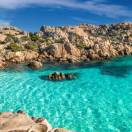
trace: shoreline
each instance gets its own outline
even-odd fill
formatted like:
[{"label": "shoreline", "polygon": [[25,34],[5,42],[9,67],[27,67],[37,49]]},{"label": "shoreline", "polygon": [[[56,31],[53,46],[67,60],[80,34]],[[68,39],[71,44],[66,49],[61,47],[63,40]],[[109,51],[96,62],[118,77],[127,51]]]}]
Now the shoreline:
[{"label": "shoreline", "polygon": [[[54,27],[46,26],[42,26],[38,32],[34,33],[30,32],[30,33],[22,31],[16,28],[9,27],[5,28],[3,27],[0,34],[1,38],[0,39],[0,68],[5,68],[10,63],[29,63],[33,61],[37,61],[42,63],[44,62],[65,63],[73,63],[95,61],[106,60],[117,57],[123,56],[132,55],[132,22],[126,22],[120,23],[107,25],[107,24],[98,26],[94,25],[81,24],[77,26]],[[40,63],[36,63],[37,64],[41,65]]]},{"label": "shoreline", "polygon": [[6,131],[11,132],[72,132],[74,131],[67,130],[64,128],[52,128],[51,124],[45,119],[44,118],[40,118],[32,117],[23,112],[23,111],[20,110],[16,112],[1,112],[0,115],[0,131],[3,132],[8,132]]},{"label": "shoreline", "polygon": [[[72,61],[72,63],[67,61],[59,62],[54,60],[53,62],[53,60],[49,61],[50,60],[44,61],[42,61],[38,60],[40,61],[32,60],[34,61],[20,62],[22,63],[18,62],[20,63],[9,62],[5,62],[6,65],[0,66],[0,70],[4,69],[2,70],[6,69],[21,65],[28,67],[28,63],[29,65],[30,63],[35,61],[38,62],[42,63],[43,66],[35,70],[43,69],[45,66],[46,65],[63,66],[61,67],[66,66],[75,66],[73,65],[78,66],[82,66],[95,64],[107,62],[115,59],[127,57],[132,57],[132,55],[126,55],[124,56],[119,56],[106,59],[96,60],[78,61],[73,63]],[[29,67],[29,68],[33,69],[30,67]]]}]

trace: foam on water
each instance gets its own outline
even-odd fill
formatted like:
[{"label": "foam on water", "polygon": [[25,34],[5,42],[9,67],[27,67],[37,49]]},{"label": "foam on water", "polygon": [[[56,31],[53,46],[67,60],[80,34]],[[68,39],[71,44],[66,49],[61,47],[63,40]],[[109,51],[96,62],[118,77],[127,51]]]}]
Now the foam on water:
[{"label": "foam on water", "polygon": [[[64,67],[49,65],[44,69],[37,71],[32,71],[27,68],[22,66],[18,66],[17,68],[0,71],[0,111],[17,111],[18,109],[22,109],[32,116],[43,117],[47,118],[51,124],[55,127],[63,127],[74,130],[78,132],[132,132],[132,57],[126,57],[115,59],[111,61],[93,64],[89,64],[81,66],[62,66]],[[54,72],[55,71],[70,72],[77,73],[78,77],[76,80],[68,81],[54,82],[42,79],[41,76]]]}]

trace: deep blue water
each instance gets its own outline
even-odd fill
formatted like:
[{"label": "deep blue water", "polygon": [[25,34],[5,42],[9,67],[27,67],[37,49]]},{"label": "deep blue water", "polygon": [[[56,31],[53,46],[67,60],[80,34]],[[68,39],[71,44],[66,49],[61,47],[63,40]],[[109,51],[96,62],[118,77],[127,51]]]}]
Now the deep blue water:
[{"label": "deep blue water", "polygon": [[[53,127],[63,127],[79,132],[132,132],[132,57],[126,57],[122,58],[119,58],[109,61],[92,63],[73,66],[69,66],[49,65],[45,65],[44,69],[36,71],[31,70],[26,67],[20,65],[15,68],[12,68],[0,71],[0,111],[16,111],[20,109],[23,110],[32,116],[43,117],[47,118]],[[54,82],[46,80],[42,77],[55,71],[60,71],[68,73],[77,73],[77,80]]]}]

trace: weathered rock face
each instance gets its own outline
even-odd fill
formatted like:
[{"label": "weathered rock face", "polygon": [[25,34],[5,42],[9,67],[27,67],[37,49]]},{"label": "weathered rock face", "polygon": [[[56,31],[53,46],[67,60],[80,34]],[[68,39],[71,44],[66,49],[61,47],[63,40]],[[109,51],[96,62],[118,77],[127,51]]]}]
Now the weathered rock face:
[{"label": "weathered rock face", "polygon": [[69,54],[74,57],[80,57],[80,50],[75,46],[71,44],[65,44],[64,47],[67,53],[68,54]]},{"label": "weathered rock face", "polygon": [[9,52],[6,54],[5,55],[6,62],[7,61],[15,63],[21,63],[31,61],[38,58],[39,54],[37,52],[33,51],[20,51],[16,52]]},{"label": "weathered rock face", "polygon": [[49,46],[45,49],[45,52],[49,55],[47,56],[51,56],[56,59],[60,58],[61,59],[66,60],[70,58],[71,59],[75,59],[73,58],[78,59],[79,58],[81,54],[80,55],[80,50],[75,46],[71,44],[66,44],[56,43],[58,44],[53,44]]},{"label": "weathered rock face", "polygon": [[28,66],[29,67],[32,69],[39,69],[43,68],[43,64],[41,62],[37,61],[33,61],[29,63]]},{"label": "weathered rock face", "polygon": [[12,132],[18,131],[18,132],[22,131],[26,132],[27,131],[44,132],[48,132],[48,130],[52,130],[51,126],[49,124],[46,120],[44,120],[41,122],[37,123],[31,119],[28,115],[19,113],[11,113],[7,112],[9,113],[1,113],[0,118],[0,131],[3,132],[13,131]]},{"label": "weathered rock face", "polygon": [[2,34],[0,34],[0,40],[1,42],[5,41],[5,40],[7,36]]},{"label": "weathered rock face", "polygon": [[128,45],[113,45],[109,43],[105,43],[107,44],[96,44],[93,46],[88,49],[90,50],[85,51],[85,55],[91,60],[100,60],[107,59],[118,56],[131,55],[132,53],[132,46]]},{"label": "weathered rock face", "polygon": [[54,129],[53,130],[51,126],[46,119],[38,118],[31,117],[22,112],[14,113],[8,112],[4,112],[6,113],[1,113],[0,116],[0,132],[70,132],[70,131],[63,129],[58,129],[60,128]]},{"label": "weathered rock face", "polygon": [[46,52],[50,55],[57,58],[65,57],[66,53],[65,48],[64,50],[64,45],[59,43],[55,43],[57,44],[53,44],[49,46],[46,48]]},{"label": "weathered rock face", "polygon": [[[2,57],[4,61],[5,62],[18,63],[29,62],[34,60],[43,61],[48,61],[63,63],[74,63],[82,61],[98,60],[102,60],[107,59],[118,56],[131,55],[132,55],[132,23],[129,23],[125,22],[127,23],[122,23],[107,25],[98,25],[100,26],[94,25],[83,24],[76,26],[68,26],[56,27],[44,26],[42,27],[40,32],[36,33],[25,33],[22,31],[16,28],[12,27],[4,27],[0,28],[0,57]],[[9,33],[7,36],[7,32]],[[3,65],[2,62],[1,65]]]},{"label": "weathered rock face", "polygon": [[1,60],[0,61],[0,69],[3,69],[8,66],[7,63]]},{"label": "weathered rock face", "polygon": [[52,40],[53,43],[57,40],[63,40],[64,43],[68,43],[66,45],[64,44],[62,45],[56,44],[49,46],[49,49],[51,49],[50,55],[54,56],[52,57],[70,58],[70,59],[75,61],[75,63],[78,59],[81,60],[100,60],[107,59],[113,57],[127,55],[131,55],[132,45],[132,23],[118,23],[120,24],[102,25],[97,26],[93,25],[88,25],[86,24],[77,26],[59,27],[49,27],[49,26],[41,28],[41,33],[43,37],[47,37],[46,36]]},{"label": "weathered rock face", "polygon": [[22,30],[12,26],[0,26],[0,33],[1,31],[3,35],[4,34],[16,35],[20,34],[22,31]]}]

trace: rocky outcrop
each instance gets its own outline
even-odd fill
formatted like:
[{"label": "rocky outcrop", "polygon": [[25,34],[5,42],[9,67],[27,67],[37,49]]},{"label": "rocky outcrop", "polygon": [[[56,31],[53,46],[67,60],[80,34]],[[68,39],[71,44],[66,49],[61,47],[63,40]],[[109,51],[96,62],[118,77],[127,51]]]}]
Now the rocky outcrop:
[{"label": "rocky outcrop", "polygon": [[52,44],[49,46],[45,48],[44,52],[48,53],[47,54],[47,57],[51,56],[52,58],[58,60],[59,58],[59,61],[63,61],[66,60],[64,61],[68,60],[75,61],[73,60],[78,60],[81,54],[80,55],[80,50],[75,46],[71,44],[67,44],[57,43],[56,44]]},{"label": "rocky outcrop", "polygon": [[[41,27],[41,31],[36,33],[26,33],[16,28],[12,27],[4,27],[0,28],[0,55],[4,61],[6,63],[10,62],[11,63],[27,63],[32,61],[35,60],[43,62],[45,61],[47,62],[52,61],[50,62],[69,63],[74,63],[87,61],[94,60],[101,60],[108,59],[119,56],[132,55],[132,23],[130,22],[124,22],[126,23],[121,23],[106,25],[97,25],[83,24],[76,26],[62,26],[58,27],[44,26]],[[9,33],[7,36],[7,32]],[[1,65],[3,65],[2,62]]]},{"label": "rocky outcrop", "polygon": [[27,115],[23,112],[20,112],[20,111],[16,113],[7,112],[3,113],[0,113],[0,132],[72,132],[61,128],[59,128],[53,129],[52,127],[46,119],[40,118],[31,117]]},{"label": "rocky outcrop", "polygon": [[17,52],[7,52],[7,54],[5,54],[5,60],[9,62],[16,63],[20,63],[27,62],[37,59],[39,55],[40,54],[34,51],[19,51]]},{"label": "rocky outcrop", "polygon": [[77,49],[74,45],[70,44],[64,44],[56,43],[58,44],[53,44],[46,48],[47,53],[51,54],[52,56],[60,58],[58,57],[64,57],[64,58],[68,56],[69,54],[69,56],[72,55],[76,57],[79,57],[80,56],[80,52],[79,49]]},{"label": "rocky outcrop", "polygon": [[1,60],[0,61],[0,69],[3,69],[7,67],[9,65],[7,63]]},{"label": "rocky outcrop", "polygon": [[6,35],[2,34],[0,34],[0,41],[3,42],[4,42],[7,37]]},{"label": "rocky outcrop", "polygon": [[76,76],[75,75],[71,73],[66,73],[68,74],[64,73],[66,74],[59,72],[55,72],[53,73],[48,75],[48,79],[51,80],[55,81],[66,80],[72,80],[76,78]]},{"label": "rocky outcrop", "polygon": [[43,68],[43,66],[42,62],[37,61],[33,61],[29,63],[28,66],[29,67],[32,69],[37,69],[35,70]]}]

